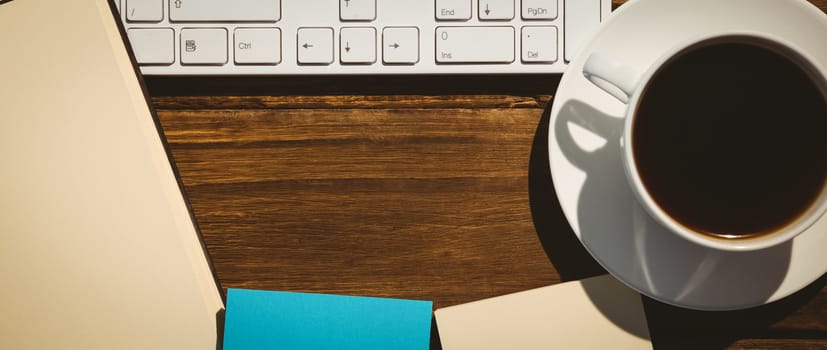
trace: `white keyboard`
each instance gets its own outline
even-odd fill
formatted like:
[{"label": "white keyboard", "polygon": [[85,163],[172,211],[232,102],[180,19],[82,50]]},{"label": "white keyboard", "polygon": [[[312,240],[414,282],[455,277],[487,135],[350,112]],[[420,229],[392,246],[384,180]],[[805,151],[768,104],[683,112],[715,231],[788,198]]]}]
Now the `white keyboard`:
[{"label": "white keyboard", "polygon": [[611,0],[115,0],[141,71],[148,75],[283,75],[424,74],[529,74],[562,73],[568,63],[611,10]]}]

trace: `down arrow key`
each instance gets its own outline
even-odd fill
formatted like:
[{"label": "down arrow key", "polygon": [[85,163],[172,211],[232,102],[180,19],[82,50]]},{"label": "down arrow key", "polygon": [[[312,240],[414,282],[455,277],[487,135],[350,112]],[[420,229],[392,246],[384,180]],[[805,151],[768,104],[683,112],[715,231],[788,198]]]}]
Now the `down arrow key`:
[{"label": "down arrow key", "polygon": [[509,20],[513,19],[515,15],[514,10],[514,4],[513,0],[485,0],[480,2],[480,5],[478,9],[478,15],[480,20]]},{"label": "down arrow key", "polygon": [[340,52],[340,59],[342,64],[372,64],[376,62],[376,30],[373,28],[342,28],[340,32],[340,41],[341,45]]}]

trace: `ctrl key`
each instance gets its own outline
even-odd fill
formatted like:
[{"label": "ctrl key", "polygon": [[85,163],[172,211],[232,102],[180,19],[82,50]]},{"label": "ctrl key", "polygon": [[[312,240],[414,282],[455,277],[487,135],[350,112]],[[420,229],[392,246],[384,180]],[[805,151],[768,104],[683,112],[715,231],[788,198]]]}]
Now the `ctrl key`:
[{"label": "ctrl key", "polygon": [[281,62],[281,31],[277,28],[237,28],[234,32],[234,55],[235,63],[240,64],[250,64],[275,65]]}]

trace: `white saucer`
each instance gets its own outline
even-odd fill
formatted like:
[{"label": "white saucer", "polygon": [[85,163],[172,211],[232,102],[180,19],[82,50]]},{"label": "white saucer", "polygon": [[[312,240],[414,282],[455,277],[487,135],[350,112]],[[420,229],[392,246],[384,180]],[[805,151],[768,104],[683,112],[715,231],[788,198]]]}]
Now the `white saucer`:
[{"label": "white saucer", "polygon": [[791,41],[823,72],[827,72],[827,16],[811,4],[804,2],[768,0],[636,0],[621,6],[603,25],[600,31],[569,66],[559,85],[551,112],[549,135],[550,167],[556,193],[564,213],[575,233],[587,249],[612,275],[643,294],[667,303],[688,308],[707,310],[730,310],[762,305],[787,296],[803,288],[827,272],[827,215],[791,242],[773,248],[751,252],[725,252],[708,249],[678,237],[654,221],[638,203],[630,189],[622,166],[619,146],[622,124],[618,117],[624,114],[624,105],[590,83],[582,75],[583,62],[594,51],[604,52],[621,61],[643,60],[650,63],[674,44],[698,35],[737,30],[766,32]]}]

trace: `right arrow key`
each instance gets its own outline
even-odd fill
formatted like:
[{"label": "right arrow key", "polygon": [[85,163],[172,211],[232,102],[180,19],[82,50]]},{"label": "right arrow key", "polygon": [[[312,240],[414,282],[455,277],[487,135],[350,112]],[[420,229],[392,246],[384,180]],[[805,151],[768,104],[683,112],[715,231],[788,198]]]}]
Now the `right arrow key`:
[{"label": "right arrow key", "polygon": [[387,27],[383,29],[382,49],[383,47],[383,62],[387,64],[416,64],[419,60],[419,29],[415,27]]}]

